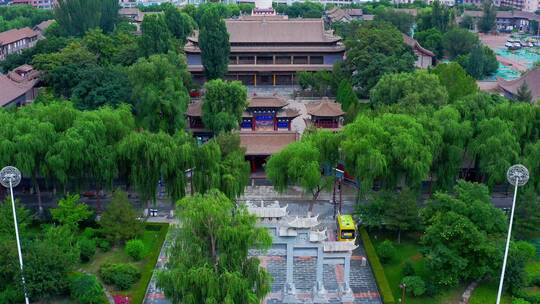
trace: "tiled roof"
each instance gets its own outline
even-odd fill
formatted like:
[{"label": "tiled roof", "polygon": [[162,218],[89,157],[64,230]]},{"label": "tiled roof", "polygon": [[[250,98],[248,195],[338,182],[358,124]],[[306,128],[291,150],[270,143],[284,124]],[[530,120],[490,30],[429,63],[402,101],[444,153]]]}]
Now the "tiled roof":
[{"label": "tiled roof", "polygon": [[51,24],[55,22],[54,18],[49,20],[47,20],[43,21],[35,26],[34,29],[42,32],[46,30]]},{"label": "tiled roof", "polygon": [[244,132],[240,132],[240,146],[246,148],[246,155],[253,155],[266,156],[274,154],[280,151],[289,144],[298,140],[298,135],[296,132],[276,131],[263,132],[261,131],[248,131]]},{"label": "tiled roof", "polygon": [[[39,81],[39,71],[26,71],[27,65],[25,65],[11,71],[6,75],[0,75],[0,106],[4,106],[8,104],[20,96],[25,94],[33,88]],[[19,72],[24,72],[25,70],[27,74],[24,77],[19,74]]]},{"label": "tiled roof", "polygon": [[3,32],[0,33],[0,45],[4,45],[12,43],[23,39],[28,38],[34,37],[38,35],[39,34],[32,29],[28,27],[23,27],[25,28],[18,29],[14,29]]},{"label": "tiled roof", "polygon": [[281,108],[289,104],[282,98],[278,96],[251,96],[253,97],[249,98],[249,103],[248,107],[250,108],[254,108],[258,107],[263,108]]},{"label": "tiled roof", "polygon": [[323,100],[315,103],[310,103],[306,104],[307,113],[312,116],[325,117],[335,117],[344,115],[346,113],[342,109],[341,104],[333,101],[327,100]]},{"label": "tiled roof", "polygon": [[537,68],[528,72],[521,77],[517,79],[508,81],[501,78],[497,78],[497,80],[499,87],[508,92],[514,95],[518,93],[517,92],[522,83],[525,81],[533,97],[533,101],[536,101],[540,99],[540,67]]},{"label": "tiled roof", "polygon": [[291,108],[284,108],[283,110],[277,113],[277,117],[281,117],[294,118],[300,116],[300,114],[299,110]]},{"label": "tiled roof", "polygon": [[419,44],[418,41],[417,41],[411,37],[405,34],[402,34],[405,44],[409,45],[411,48],[415,49],[421,53],[426,55],[429,56],[434,57],[435,55],[434,53],[429,50],[426,49]]}]

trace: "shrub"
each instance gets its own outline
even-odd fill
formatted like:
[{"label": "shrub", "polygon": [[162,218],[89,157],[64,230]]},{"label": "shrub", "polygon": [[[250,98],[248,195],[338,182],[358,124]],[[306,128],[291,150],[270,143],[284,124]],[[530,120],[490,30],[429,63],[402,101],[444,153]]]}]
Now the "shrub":
[{"label": "shrub", "polygon": [[125,250],[126,254],[133,258],[136,262],[140,260],[144,257],[146,253],[146,249],[144,244],[141,240],[135,239],[128,241],[125,246]]},{"label": "shrub", "polygon": [[108,263],[102,264],[99,270],[99,274],[102,280],[107,284],[114,285],[121,290],[125,290],[128,289],[140,278],[141,274],[139,270],[135,266],[131,264],[117,263],[119,264]]},{"label": "shrub", "polygon": [[530,304],[530,302],[520,298],[515,298],[517,299],[513,299],[512,304]]},{"label": "shrub", "polygon": [[426,287],[425,283],[421,277],[417,276],[407,276],[402,279],[401,283],[406,285],[406,290],[410,292],[411,294],[415,296],[419,296],[423,295],[426,291]]},{"label": "shrub", "polygon": [[81,237],[87,238],[90,239],[94,238],[96,234],[96,230],[94,228],[88,227],[84,229],[81,235]]},{"label": "shrub", "polygon": [[78,246],[80,250],[80,260],[83,262],[88,262],[94,255],[96,251],[96,244],[95,240],[90,239],[82,237],[78,242]]},{"label": "shrub", "polygon": [[106,252],[110,250],[111,249],[111,245],[109,241],[105,239],[101,239],[97,241],[97,246],[101,251]]},{"label": "shrub", "polygon": [[383,268],[380,262],[374,247],[368,234],[364,227],[360,227],[360,234],[366,253],[367,257],[369,261],[377,283],[380,293],[382,299],[385,304],[394,304],[395,301]]},{"label": "shrub", "polygon": [[415,275],[415,271],[413,266],[411,262],[410,261],[406,261],[404,264],[402,271],[403,276],[405,277],[409,276],[413,276]]},{"label": "shrub", "polygon": [[70,281],[69,288],[72,299],[77,301],[82,304],[103,304],[108,303],[107,299],[104,292],[103,286],[98,282],[97,278],[93,275],[80,273],[77,273],[70,277]]},{"label": "shrub", "polygon": [[386,240],[382,242],[382,243],[378,245],[377,249],[377,253],[381,261],[381,262],[386,263],[388,262],[394,257],[396,250],[394,246],[390,240]]}]

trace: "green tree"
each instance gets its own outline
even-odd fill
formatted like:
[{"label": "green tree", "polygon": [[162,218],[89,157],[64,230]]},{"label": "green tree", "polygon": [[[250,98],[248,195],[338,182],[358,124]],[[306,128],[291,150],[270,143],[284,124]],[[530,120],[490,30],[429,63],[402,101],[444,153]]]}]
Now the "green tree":
[{"label": "green tree", "polygon": [[119,18],[118,15],[119,5],[117,1],[113,0],[59,0],[54,12],[55,18],[59,25],[61,31],[64,35],[71,36],[82,36],[90,29],[99,27],[106,32],[112,32]]},{"label": "green tree", "polygon": [[438,76],[441,83],[446,89],[448,93],[449,101],[453,102],[463,97],[477,92],[478,88],[475,79],[468,75],[464,69],[458,64],[454,62],[438,65],[431,71]]},{"label": "green tree", "polygon": [[414,38],[424,47],[432,51],[436,54],[437,58],[442,58],[444,54],[444,49],[442,43],[443,34],[435,28],[430,28],[421,32],[416,32]]},{"label": "green tree", "polygon": [[417,27],[419,31],[423,31],[431,28],[435,28],[443,33],[448,31],[454,24],[455,17],[452,9],[439,1],[434,1],[430,9],[426,9],[421,12],[418,17],[418,23]]},{"label": "green tree", "polygon": [[248,249],[267,249],[271,243],[271,239],[265,228],[256,227],[256,219],[248,213],[246,208],[242,206],[237,206],[223,194],[213,189],[208,194],[185,198],[178,203],[177,215],[188,229],[178,229],[169,260],[167,270],[161,271],[158,275],[158,286],[163,289],[167,298],[173,303],[227,303],[252,304],[259,303],[270,290],[270,277],[260,265],[260,261],[255,257],[248,257]]},{"label": "green tree", "polygon": [[459,25],[461,27],[465,29],[472,30],[473,30],[475,25],[475,21],[473,17],[469,15],[465,15],[462,19]]},{"label": "green tree", "polygon": [[238,81],[224,81],[219,79],[209,81],[205,85],[205,94],[202,103],[202,117],[205,127],[210,129],[215,133],[226,132],[237,128],[242,116],[242,114],[248,104],[247,99],[247,89]]},{"label": "green tree", "polygon": [[479,43],[478,37],[473,33],[465,29],[454,28],[443,34],[442,40],[442,44],[445,51],[451,59],[452,59],[460,55],[466,54],[472,51]]},{"label": "green tree", "polygon": [[199,43],[201,50],[202,64],[204,68],[205,76],[209,79],[223,78],[228,70],[229,55],[230,51],[229,36],[226,26],[218,11],[214,6],[204,11],[199,24],[200,28],[199,39]]},{"label": "green tree", "polygon": [[459,181],[454,190],[455,196],[444,193],[436,193],[433,200],[429,202],[422,212],[423,223],[426,227],[425,232],[422,238],[422,243],[425,247],[423,253],[426,258],[435,283],[442,286],[455,286],[458,282],[482,278],[486,275],[495,274],[499,269],[499,265],[495,265],[491,262],[501,255],[498,248],[502,243],[506,229],[506,219],[502,211],[496,208],[492,204],[488,189],[485,185]]},{"label": "green tree", "polygon": [[531,239],[537,237],[540,233],[540,204],[535,191],[529,188],[522,194],[519,197],[515,212],[516,213],[514,226],[515,232],[515,237],[519,239]]},{"label": "green tree", "polygon": [[164,16],[160,14],[153,14],[145,16],[144,20],[141,26],[142,35],[139,41],[140,45],[140,49],[143,55],[147,57],[156,54],[163,54],[168,52],[171,48],[170,40],[171,38],[171,33],[170,33]]},{"label": "green tree", "polygon": [[158,182],[161,180],[167,185],[167,193],[172,200],[177,200],[185,195],[186,178],[184,173],[178,174],[188,169],[192,168],[192,143],[188,135],[182,132],[178,132],[173,136],[163,133],[152,133],[144,131],[142,132],[133,132],[122,140],[118,147],[119,158],[129,171],[130,179],[137,191],[142,202],[150,203],[150,201],[156,204],[156,194]]},{"label": "green tree", "polygon": [[128,70],[128,77],[132,86],[132,95],[131,97],[139,124],[144,128],[154,132],[159,131],[167,132],[172,135],[183,126],[185,120],[184,115],[189,98],[185,85],[189,82],[189,76],[184,57],[174,53],[169,53],[165,55],[153,55],[148,58],[141,58],[133,65]]},{"label": "green tree", "polygon": [[357,97],[350,82],[348,80],[344,79],[339,83],[336,99],[337,102],[341,103],[343,109],[347,110],[348,111],[351,106],[353,106],[359,102]]},{"label": "green tree", "polygon": [[506,171],[514,162],[518,158],[520,151],[520,146],[510,123],[497,117],[481,121],[478,126],[479,131],[470,144],[470,151],[477,160],[479,169],[483,174],[484,179],[490,187],[498,183],[505,181],[506,177]]},{"label": "green tree", "polygon": [[354,34],[354,35],[345,41],[348,51],[347,57],[345,63],[342,67],[351,78],[351,83],[357,92],[362,97],[367,97],[371,89],[384,74],[413,71],[415,58],[410,48],[404,44],[402,34],[391,25],[384,23],[364,23]]},{"label": "green tree", "polygon": [[536,257],[536,248],[533,244],[523,241],[519,241],[517,242],[512,242],[511,244],[507,267],[505,274],[504,287],[515,295],[518,291],[527,286],[528,276],[525,265]]},{"label": "green tree", "polygon": [[517,91],[515,98],[517,101],[526,102],[532,102],[532,95],[531,91],[528,86],[526,82],[524,81],[520,86]]},{"label": "green tree", "polygon": [[164,15],[167,26],[171,34],[182,43],[185,43],[187,38],[192,32],[196,25],[194,20],[186,13],[182,12],[174,6],[170,6],[165,9],[165,13]]},{"label": "green tree", "polygon": [[107,303],[107,299],[103,287],[94,275],[80,273],[76,273],[70,277],[70,282],[69,286],[71,298],[77,301],[82,304],[102,304]]},{"label": "green tree", "polygon": [[496,16],[497,10],[492,0],[484,0],[482,3],[482,8],[483,14],[481,18],[479,19],[478,24],[479,30],[484,33],[486,33],[490,32],[495,28],[496,24]]},{"label": "green tree", "polygon": [[374,104],[378,105],[399,103],[400,106],[411,107],[419,105],[432,105],[436,107],[445,105],[448,99],[448,94],[444,86],[441,85],[438,77],[425,71],[417,71],[410,73],[388,74],[383,76],[370,92],[370,101]]},{"label": "green tree", "polygon": [[99,223],[101,227],[102,231],[106,238],[112,242],[117,243],[124,242],[128,240],[133,239],[142,235],[143,229],[142,223],[137,218],[137,214],[127,197],[127,193],[117,189],[113,194],[113,198],[102,215]]},{"label": "green tree", "polygon": [[65,225],[73,229],[77,229],[79,223],[89,218],[92,214],[92,212],[86,204],[80,203],[78,195],[69,195],[62,199],[58,201],[58,208],[51,209],[51,214],[53,219],[62,225]]},{"label": "green tree", "polygon": [[407,13],[402,12],[391,9],[386,9],[376,14],[376,19],[379,19],[388,22],[392,24],[403,33],[409,35],[413,26],[415,20],[413,16]]}]

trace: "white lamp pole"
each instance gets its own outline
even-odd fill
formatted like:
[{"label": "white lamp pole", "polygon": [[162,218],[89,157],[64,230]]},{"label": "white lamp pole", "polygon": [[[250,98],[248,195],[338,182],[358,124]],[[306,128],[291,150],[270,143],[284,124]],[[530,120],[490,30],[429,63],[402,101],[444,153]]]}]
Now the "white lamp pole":
[{"label": "white lamp pole", "polygon": [[508,233],[507,237],[502,269],[496,303],[499,304],[501,299],[503,287],[505,272],[509,249],[514,214],[518,187],[526,184],[529,178],[529,173],[526,167],[518,164],[510,167],[507,172],[507,179],[509,183],[515,186],[510,218]]},{"label": "white lamp pole", "polygon": [[15,203],[13,191],[13,187],[15,187],[20,183],[21,179],[21,175],[20,171],[16,168],[11,166],[7,166],[0,170],[0,183],[5,187],[10,189],[13,216],[14,222],[14,226],[16,237],[17,246],[19,262],[21,271],[21,275],[26,304],[29,304],[29,299],[26,292],[26,288],[24,276],[23,271],[23,261],[20,241],[18,227],[18,220],[17,222]]}]

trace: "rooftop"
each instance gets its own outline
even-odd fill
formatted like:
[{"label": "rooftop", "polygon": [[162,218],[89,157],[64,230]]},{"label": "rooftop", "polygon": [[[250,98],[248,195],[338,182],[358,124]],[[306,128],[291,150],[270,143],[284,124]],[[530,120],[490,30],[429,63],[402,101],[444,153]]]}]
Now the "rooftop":
[{"label": "rooftop", "polygon": [[402,34],[404,39],[404,43],[408,45],[412,48],[417,50],[422,53],[428,56],[435,57],[435,54],[429,50],[421,46],[418,41],[417,41],[413,38],[405,34]]},{"label": "rooftop", "polygon": [[321,117],[332,117],[341,116],[346,113],[342,110],[341,104],[334,101],[326,100],[324,99],[318,102],[306,104],[307,112],[309,115]]},{"label": "rooftop", "polygon": [[24,65],[11,71],[6,75],[0,75],[0,106],[4,106],[8,104],[20,96],[25,94],[35,86],[39,80],[39,72],[34,70],[30,65]]},{"label": "rooftop", "polygon": [[248,131],[244,132],[240,132],[240,145],[246,149],[246,155],[257,156],[265,156],[274,154],[279,152],[289,144],[298,140],[298,135],[296,132],[282,131],[278,132],[274,131],[264,132],[255,132]]},{"label": "rooftop", "polygon": [[35,26],[34,29],[34,30],[38,30],[42,32],[46,30],[51,24],[55,22],[54,18],[49,20],[47,20],[43,21]]},{"label": "rooftop", "polygon": [[273,95],[275,96],[253,96],[249,98],[249,101],[248,108],[281,108],[287,105],[288,104],[282,97]]},{"label": "rooftop", "polygon": [[537,68],[528,72],[521,77],[517,79],[508,81],[501,78],[497,78],[497,82],[500,88],[515,95],[521,85],[525,82],[531,92],[534,101],[540,100],[540,67]]},{"label": "rooftop", "polygon": [[0,45],[4,45],[13,43],[20,40],[27,38],[35,37],[39,34],[32,29],[28,27],[23,27],[25,28],[17,29],[13,29],[6,31],[0,33]]}]

